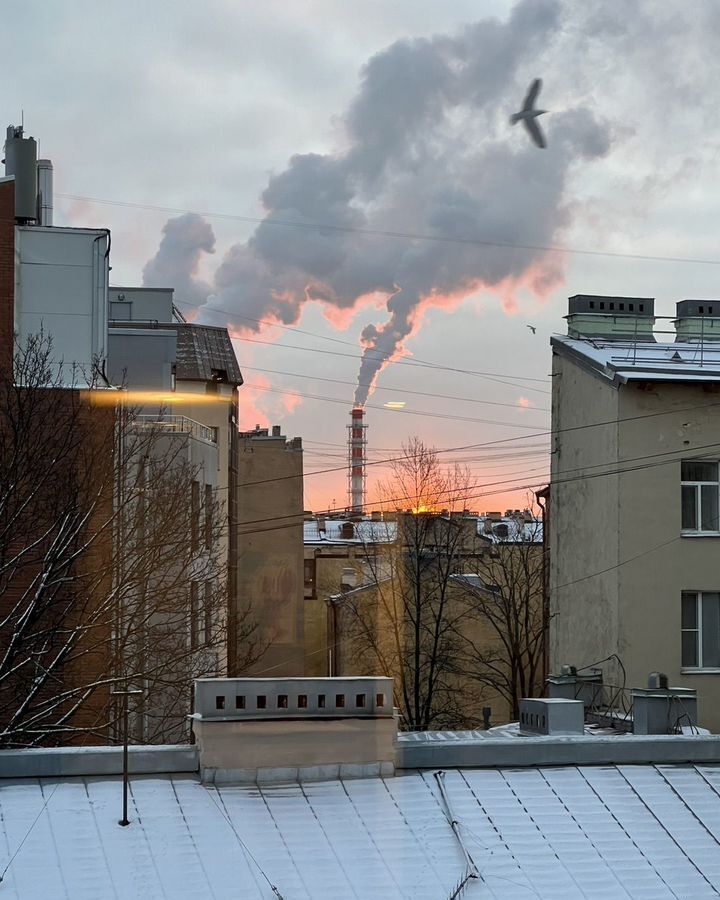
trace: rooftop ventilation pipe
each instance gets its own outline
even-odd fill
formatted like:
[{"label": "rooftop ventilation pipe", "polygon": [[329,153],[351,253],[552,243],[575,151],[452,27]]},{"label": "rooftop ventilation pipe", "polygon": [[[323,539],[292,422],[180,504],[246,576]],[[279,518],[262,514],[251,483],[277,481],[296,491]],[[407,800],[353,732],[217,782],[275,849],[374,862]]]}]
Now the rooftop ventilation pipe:
[{"label": "rooftop ventilation pipe", "polygon": [[597,295],[574,295],[568,299],[568,335],[573,338],[590,338],[608,341],[630,341],[655,342],[653,331],[655,322],[653,298],[624,297]]},{"label": "rooftop ventilation pipe", "polygon": [[42,226],[53,226],[53,168],[52,161],[48,159],[41,159],[37,161],[37,207],[38,211],[37,216],[38,223]]},{"label": "rooftop ventilation pipe", "polygon": [[25,138],[23,127],[8,125],[4,148],[5,156],[4,160],[6,176],[13,176],[15,181],[15,218],[19,225],[37,222],[37,188],[38,184],[37,145],[33,137]]},{"label": "rooftop ventilation pipe", "polygon": [[695,341],[720,341],[720,300],[706,300],[686,299],[677,302],[676,307],[677,318],[673,322],[676,332],[676,341],[690,342]]}]

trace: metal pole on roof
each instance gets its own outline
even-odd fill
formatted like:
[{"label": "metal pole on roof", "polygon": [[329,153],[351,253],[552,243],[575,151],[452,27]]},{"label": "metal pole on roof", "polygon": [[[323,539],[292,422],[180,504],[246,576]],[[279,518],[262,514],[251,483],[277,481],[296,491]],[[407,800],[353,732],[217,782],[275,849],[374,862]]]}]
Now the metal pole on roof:
[{"label": "metal pole on roof", "polygon": [[129,765],[128,767],[128,696],[141,694],[143,690],[137,689],[126,689],[124,690],[116,690],[111,692],[111,696],[121,696],[123,699],[123,810],[122,819],[117,823],[123,827],[130,824],[127,813],[128,809]]}]

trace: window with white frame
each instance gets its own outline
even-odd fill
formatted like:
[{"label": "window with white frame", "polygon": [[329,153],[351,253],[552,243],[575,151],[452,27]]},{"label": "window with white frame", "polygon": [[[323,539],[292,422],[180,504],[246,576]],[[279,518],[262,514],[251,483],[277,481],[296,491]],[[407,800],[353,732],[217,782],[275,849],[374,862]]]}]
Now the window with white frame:
[{"label": "window with white frame", "polygon": [[720,669],[720,592],[688,592],[682,594],[681,628],[682,632],[682,668]]},{"label": "window with white frame", "polygon": [[720,487],[718,477],[718,461],[688,460],[681,463],[681,482],[682,530],[686,533],[720,533],[718,517]]}]

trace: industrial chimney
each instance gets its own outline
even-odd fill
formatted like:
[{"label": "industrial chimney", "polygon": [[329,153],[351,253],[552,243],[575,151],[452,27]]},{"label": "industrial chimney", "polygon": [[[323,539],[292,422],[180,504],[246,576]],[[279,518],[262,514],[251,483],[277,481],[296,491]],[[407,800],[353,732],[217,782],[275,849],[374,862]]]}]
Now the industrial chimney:
[{"label": "industrial chimney", "polygon": [[348,428],[348,484],[349,506],[353,514],[361,515],[364,509],[365,501],[366,453],[366,435],[367,425],[363,424],[364,410],[360,406],[351,410],[351,422]]}]

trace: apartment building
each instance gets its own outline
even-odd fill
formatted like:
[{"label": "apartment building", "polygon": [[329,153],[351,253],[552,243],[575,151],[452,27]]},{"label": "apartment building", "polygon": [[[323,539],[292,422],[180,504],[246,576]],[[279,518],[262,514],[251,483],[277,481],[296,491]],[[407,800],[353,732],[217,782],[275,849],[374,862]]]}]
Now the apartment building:
[{"label": "apartment building", "polygon": [[656,320],[652,298],[577,295],[569,299],[568,334],[552,338],[552,476],[549,505],[549,545],[550,667],[556,672],[563,663],[581,667],[602,661],[605,679],[619,685],[642,684],[650,671],[666,672],[672,685],[697,689],[700,720],[715,732],[720,726],[720,525],[718,519],[720,480],[720,301],[681,300],[673,320]]},{"label": "apartment building", "polygon": [[[104,374],[109,235],[106,229],[61,228],[52,226],[52,167],[48,160],[37,160],[37,143],[19,127],[9,126],[4,148],[5,177],[0,178],[0,485],[0,556],[2,560],[0,591],[4,612],[0,638],[3,660],[0,675],[2,743],[43,743],[102,740],[110,702],[109,685],[100,678],[110,638],[110,623],[104,608],[112,573],[113,542],[105,523],[112,518],[114,419],[112,408],[87,402],[87,388],[94,387],[99,396],[107,387]],[[76,558],[74,551],[81,534],[88,539],[87,552]],[[60,620],[65,644],[51,630]]]},{"label": "apartment building", "polygon": [[[542,524],[527,510],[479,515],[462,511],[415,514],[401,511],[358,521],[320,516],[305,521],[305,604],[307,674],[345,676],[367,673],[393,676],[406,692],[416,676],[423,681],[422,695],[435,692],[424,683],[429,672],[436,672],[437,692],[434,712],[445,727],[480,726],[484,713],[496,723],[516,720],[522,693],[537,691],[542,683],[544,663]],[[407,707],[407,698],[399,694],[395,704]]]},{"label": "apartment building", "polygon": [[[15,666],[6,654],[0,677],[5,741],[108,740],[115,717],[112,680],[130,678],[143,690],[133,721],[134,736],[143,741],[172,740],[187,736],[194,676],[232,672],[234,604],[237,595],[235,558],[237,419],[237,387],[243,380],[226,330],[189,324],[173,311],[172,289],[109,289],[110,231],[52,225],[52,163],[37,159],[36,142],[11,125],[5,145],[6,178],[0,179],[0,383],[3,389],[1,507],[10,511],[0,529],[2,558],[23,562],[4,567],[0,593],[11,609],[3,622],[0,645],[24,649]],[[214,615],[222,599],[221,618]]]}]

